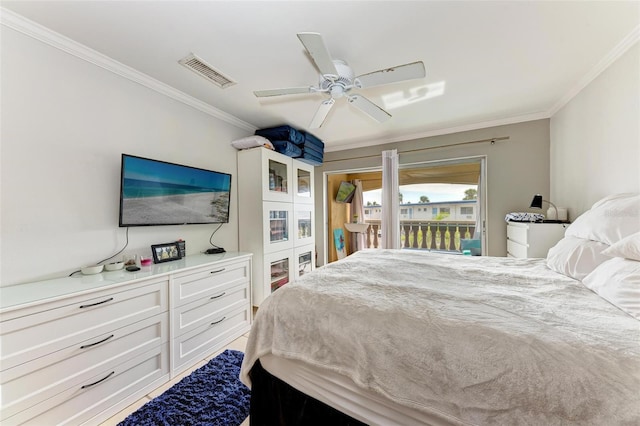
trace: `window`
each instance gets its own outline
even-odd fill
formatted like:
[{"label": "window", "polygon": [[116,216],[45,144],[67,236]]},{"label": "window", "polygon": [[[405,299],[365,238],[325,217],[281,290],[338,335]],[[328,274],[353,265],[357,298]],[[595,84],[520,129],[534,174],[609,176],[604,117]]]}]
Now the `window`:
[{"label": "window", "polygon": [[473,207],[461,207],[460,210],[460,214],[463,215],[473,215]]},{"label": "window", "polygon": [[438,209],[437,207],[433,207],[432,210],[432,215],[434,215],[434,216],[438,214]]},{"label": "window", "polygon": [[450,208],[448,207],[442,207],[438,210],[440,210],[440,214],[450,214]]},{"label": "window", "polygon": [[408,209],[404,208],[405,209],[401,209],[400,213],[406,215],[408,213]]}]

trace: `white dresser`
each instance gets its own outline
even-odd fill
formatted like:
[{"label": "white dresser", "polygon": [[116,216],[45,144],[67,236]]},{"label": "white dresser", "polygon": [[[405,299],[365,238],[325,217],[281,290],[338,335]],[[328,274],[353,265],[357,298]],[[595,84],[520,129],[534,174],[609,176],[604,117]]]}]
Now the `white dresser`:
[{"label": "white dresser", "polygon": [[507,227],[507,256],[521,258],[543,258],[547,256],[548,250],[556,244],[559,240],[563,238],[565,230],[568,224],[564,223],[538,223],[516,222],[508,222]]},{"label": "white dresser", "polygon": [[121,270],[86,276],[82,275],[0,288],[0,384],[2,388],[0,418],[2,425],[27,424],[98,424],[195,363],[249,330],[251,321],[251,253],[225,253],[216,255],[196,255],[181,260],[151,266],[134,273]]}]

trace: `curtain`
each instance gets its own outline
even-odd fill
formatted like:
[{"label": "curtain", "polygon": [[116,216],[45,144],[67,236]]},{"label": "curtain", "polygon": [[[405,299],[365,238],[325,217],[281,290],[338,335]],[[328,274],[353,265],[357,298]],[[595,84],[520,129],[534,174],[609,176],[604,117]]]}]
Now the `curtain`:
[{"label": "curtain", "polygon": [[482,174],[481,172],[478,178],[477,190],[476,211],[476,220],[474,233],[472,237],[473,239],[477,239],[481,240],[481,244],[484,244],[483,240],[482,229],[482,216],[481,211],[482,195],[481,191],[482,187]]},{"label": "curtain", "polygon": [[[357,222],[361,223],[365,223],[364,211],[362,181],[356,178],[353,182],[356,187],[356,189],[353,200],[351,204],[351,208],[352,220],[356,220],[355,215],[357,215]],[[367,235],[362,233],[356,233],[356,245],[355,249],[360,250],[367,247],[365,239]]]},{"label": "curtain", "polygon": [[381,247],[391,249],[400,248],[399,221],[399,195],[398,162],[398,154],[396,149],[382,152],[382,178],[383,182],[382,193],[382,236]]}]

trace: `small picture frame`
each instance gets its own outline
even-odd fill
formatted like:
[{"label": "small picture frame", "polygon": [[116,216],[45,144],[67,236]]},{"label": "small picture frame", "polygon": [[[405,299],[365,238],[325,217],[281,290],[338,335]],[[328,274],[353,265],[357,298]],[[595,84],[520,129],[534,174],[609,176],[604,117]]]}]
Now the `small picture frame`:
[{"label": "small picture frame", "polygon": [[168,243],[153,245],[151,247],[153,258],[155,264],[165,262],[181,259],[181,253],[177,242]]}]

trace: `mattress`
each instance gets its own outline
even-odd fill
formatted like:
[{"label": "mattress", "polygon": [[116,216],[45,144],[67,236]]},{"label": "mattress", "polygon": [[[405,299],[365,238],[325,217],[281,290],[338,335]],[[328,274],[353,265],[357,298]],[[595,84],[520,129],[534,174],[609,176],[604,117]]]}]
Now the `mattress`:
[{"label": "mattress", "polygon": [[269,354],[260,358],[262,367],[272,375],[279,378],[294,388],[317,400],[338,410],[357,420],[372,426],[379,425],[383,426],[426,424],[434,426],[456,425],[460,424],[448,418],[432,414],[430,415],[387,399],[374,392],[364,390],[346,377],[329,370]]},{"label": "mattress", "polygon": [[[563,425],[640,424],[640,329],[638,320],[610,304],[577,281],[549,270],[544,259],[522,259],[448,255],[409,250],[364,250],[322,267],[273,293],[262,304],[253,323],[241,372],[241,379],[250,386],[249,371],[256,360],[272,355],[345,377],[366,395],[374,394],[394,407],[405,407],[408,413],[420,412],[431,423],[438,418],[450,424],[528,424]],[[339,396],[328,404],[339,404],[343,397]],[[312,386],[318,379],[311,376],[308,381]]]}]

